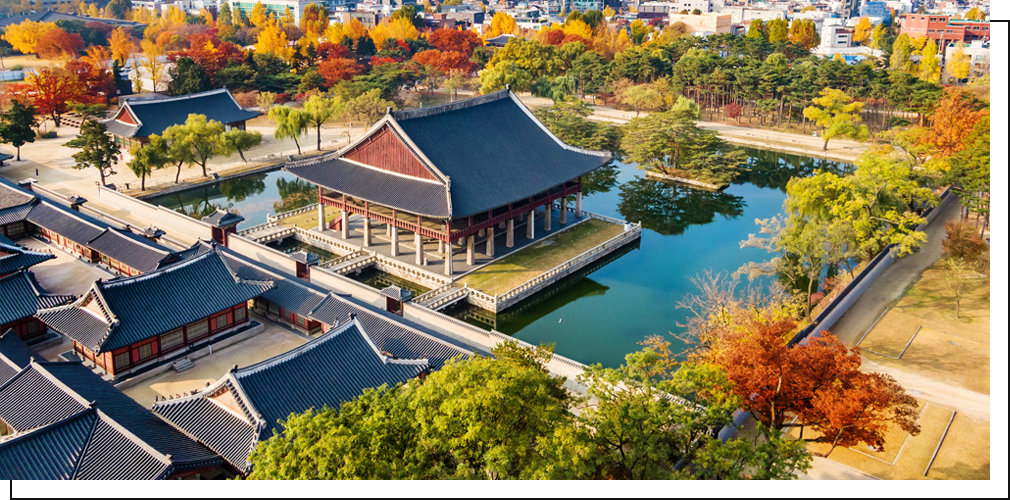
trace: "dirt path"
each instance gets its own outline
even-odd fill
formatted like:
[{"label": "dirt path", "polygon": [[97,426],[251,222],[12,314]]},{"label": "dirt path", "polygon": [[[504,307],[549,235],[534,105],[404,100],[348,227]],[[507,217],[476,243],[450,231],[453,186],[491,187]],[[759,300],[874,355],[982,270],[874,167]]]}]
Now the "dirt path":
[{"label": "dirt path", "polygon": [[990,421],[990,396],[971,391],[959,386],[949,384],[945,382],[895,368],[878,364],[864,357],[862,367],[864,371],[868,371],[884,373],[891,375],[914,397],[931,401],[939,405],[953,409],[970,417]]}]

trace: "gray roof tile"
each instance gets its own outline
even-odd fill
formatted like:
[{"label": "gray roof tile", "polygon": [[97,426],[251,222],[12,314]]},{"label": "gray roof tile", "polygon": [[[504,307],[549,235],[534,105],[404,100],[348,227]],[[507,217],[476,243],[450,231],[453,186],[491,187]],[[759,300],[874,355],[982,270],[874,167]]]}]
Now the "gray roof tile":
[{"label": "gray roof tile", "polygon": [[125,108],[140,122],[136,125],[131,125],[111,119],[105,122],[108,132],[125,137],[145,137],[155,134],[161,134],[168,127],[184,123],[190,114],[203,114],[210,120],[215,120],[226,124],[248,120],[260,116],[260,112],[241,108],[225,87],[205,92],[173,97],[166,96],[148,99],[129,100],[120,107]]},{"label": "gray roof tile", "polygon": [[26,269],[42,262],[56,258],[52,253],[34,251],[0,241],[0,276],[22,269]]},{"label": "gray roof tile", "polygon": [[46,293],[38,284],[30,271],[23,271],[0,278],[0,324],[4,324],[35,315],[42,309],[61,305],[73,300],[74,296],[64,295],[54,295]]}]

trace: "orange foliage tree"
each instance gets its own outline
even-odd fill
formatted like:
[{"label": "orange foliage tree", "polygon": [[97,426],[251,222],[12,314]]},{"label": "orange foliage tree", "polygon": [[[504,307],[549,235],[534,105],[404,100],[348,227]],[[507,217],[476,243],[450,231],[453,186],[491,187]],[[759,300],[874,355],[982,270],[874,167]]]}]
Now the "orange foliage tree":
[{"label": "orange foliage tree", "polygon": [[429,33],[427,39],[432,46],[441,51],[452,51],[464,53],[469,58],[475,48],[482,45],[482,42],[477,34],[472,31],[464,31],[446,28],[440,28]]},{"label": "orange foliage tree", "polygon": [[332,58],[324,61],[319,65],[318,70],[319,74],[325,78],[328,85],[332,85],[341,80],[348,80],[364,72],[364,68],[355,59],[347,58]]},{"label": "orange foliage tree", "polygon": [[86,98],[85,88],[71,71],[60,67],[40,67],[37,72],[28,74],[26,80],[33,94],[33,103],[38,113],[44,115],[49,115],[53,120],[55,125],[59,127],[62,114],[67,112],[69,103],[74,102],[84,102]]},{"label": "orange foliage tree", "polygon": [[84,41],[81,35],[76,33],[69,33],[62,29],[57,27],[46,31],[39,37],[35,49],[38,56],[45,59],[68,58],[76,58],[85,45]]},{"label": "orange foliage tree", "polygon": [[[743,327],[723,335],[716,359],[734,385],[734,391],[743,401],[743,406],[763,424],[773,429],[799,425],[801,439],[804,427],[810,427],[820,434],[808,441],[828,443],[831,447],[825,456],[837,447],[864,443],[883,449],[885,431],[894,424],[914,435],[919,431],[916,421],[918,403],[888,375],[860,371],[861,359],[858,349],[850,350],[826,331],[821,337],[811,337],[805,345],[789,346],[785,339],[796,326],[791,320],[766,321],[760,318],[755,318]],[[795,417],[796,424],[787,423]]]},{"label": "orange foliage tree", "polygon": [[962,88],[948,87],[945,91],[943,98],[937,103],[930,118],[929,133],[924,135],[923,140],[935,147],[936,154],[942,157],[949,157],[963,150],[970,141],[967,140],[973,129],[989,112],[983,103],[977,99],[968,91]]}]

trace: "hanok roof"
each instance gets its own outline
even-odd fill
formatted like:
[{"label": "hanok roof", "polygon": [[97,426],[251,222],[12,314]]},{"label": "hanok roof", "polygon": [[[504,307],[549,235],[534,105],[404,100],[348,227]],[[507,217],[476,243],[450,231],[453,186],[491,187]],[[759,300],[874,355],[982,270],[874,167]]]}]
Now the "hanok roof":
[{"label": "hanok roof", "polygon": [[161,96],[148,99],[134,99],[126,101],[112,119],[105,120],[108,132],[123,137],[145,137],[155,134],[161,134],[168,127],[184,123],[190,114],[201,114],[212,120],[227,124],[245,121],[261,115],[259,111],[250,110],[240,106],[226,88],[222,88],[204,92],[174,97]]},{"label": "hanok roof", "polygon": [[87,246],[140,272],[150,272],[168,263],[173,260],[173,253],[166,248],[129,231],[107,228],[100,234],[88,242]]},{"label": "hanok roof", "polygon": [[[363,326],[371,340],[380,350],[404,359],[425,358],[435,368],[441,367],[445,361],[457,357],[468,357],[474,354],[469,346],[460,346],[458,342],[441,336],[434,332],[426,332],[410,326],[401,319],[377,312],[371,308],[359,305],[326,289],[301,280],[290,278],[230,250],[216,246],[239,278],[250,280],[275,282],[276,287],[263,293],[261,297],[289,311],[332,327],[346,321],[352,313]],[[210,250],[211,246],[202,240],[191,249],[195,255],[201,255]]]},{"label": "hanok roof", "polygon": [[35,352],[23,342],[17,334],[12,330],[7,330],[9,331],[0,333],[0,386],[1,386],[16,375],[31,362],[31,358],[35,356]]},{"label": "hanok roof", "polygon": [[376,347],[360,322],[352,320],[293,350],[252,366],[233,371],[214,384],[195,395],[155,403],[153,411],[224,456],[240,471],[249,471],[247,457],[257,441],[284,429],[278,421],[287,419],[292,413],[300,413],[311,408],[319,409],[325,406],[335,408],[361,394],[364,389],[401,383],[418,376],[429,368],[427,359],[398,359],[383,353]]},{"label": "hanok roof", "polygon": [[274,287],[273,281],[251,281],[238,278],[224,261],[219,251],[214,250],[194,258],[177,263],[143,275],[95,282],[87,293],[72,304],[40,311],[38,317],[53,329],[76,340],[96,353],[106,352],[147,339],[247,301]]},{"label": "hanok roof", "polygon": [[511,34],[503,34],[496,37],[490,38],[486,40],[487,44],[492,46],[503,47],[516,36]]},{"label": "hanok roof", "polygon": [[52,253],[35,251],[23,248],[14,244],[5,243],[6,237],[0,240],[0,277],[18,270],[26,269],[37,264],[56,258]]},{"label": "hanok roof", "polygon": [[0,225],[4,225],[19,221],[24,220],[33,207],[38,201],[38,197],[23,189],[10,183],[6,180],[0,179]]},{"label": "hanok roof", "polygon": [[213,226],[220,227],[241,223],[245,220],[241,215],[218,208],[211,214],[202,218],[203,221]]},{"label": "hanok roof", "polygon": [[[191,439],[140,405],[78,362],[32,362],[0,388],[0,418],[16,432],[14,439],[0,444],[0,456],[10,469],[0,473],[0,477],[16,477],[45,479],[159,479],[175,472],[209,467],[220,464],[221,460],[213,451]],[[57,463],[70,464],[72,468],[45,468]],[[34,461],[22,461],[33,456]],[[82,418],[87,424],[78,423]]]},{"label": "hanok roof", "polygon": [[83,246],[103,233],[107,226],[92,218],[73,210],[54,204],[46,202],[40,202],[27,215],[27,220],[33,224],[56,233],[73,242]]},{"label": "hanok roof", "polygon": [[[508,90],[435,107],[392,112],[379,121],[368,134],[339,152],[308,161],[290,164],[284,169],[306,180],[348,195],[401,210],[437,218],[456,218],[482,213],[515,202],[524,201],[553,187],[586,174],[610,161],[612,155],[607,152],[585,150],[565,144],[540,123],[518,98]],[[360,151],[381,135],[382,147],[395,149],[410,158],[398,160],[413,164],[414,159],[425,168],[411,175],[390,169],[388,155],[361,155]]]},{"label": "hanok roof", "polygon": [[391,285],[382,289],[381,292],[384,296],[394,299],[401,302],[406,302],[413,296],[413,292],[395,285]]},{"label": "hanok roof", "polygon": [[62,305],[76,298],[70,295],[51,295],[41,288],[30,271],[22,271],[0,278],[0,325],[14,322],[27,317],[35,316],[41,310]]}]

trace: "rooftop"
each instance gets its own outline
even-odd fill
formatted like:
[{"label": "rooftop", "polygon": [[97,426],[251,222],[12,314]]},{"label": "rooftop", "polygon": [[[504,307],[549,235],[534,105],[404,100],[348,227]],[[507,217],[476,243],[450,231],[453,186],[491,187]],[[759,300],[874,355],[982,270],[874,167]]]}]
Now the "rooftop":
[{"label": "rooftop", "polygon": [[[245,121],[261,115],[262,113],[244,108],[238,104],[226,87],[209,91],[181,96],[156,96],[146,99],[134,99],[126,101],[113,118],[105,121],[107,128],[110,133],[124,137],[145,137],[155,134],[161,134],[168,127],[184,123],[191,113],[204,114],[210,120],[215,120],[225,124]],[[124,113],[128,114],[130,123],[119,119]]]}]

